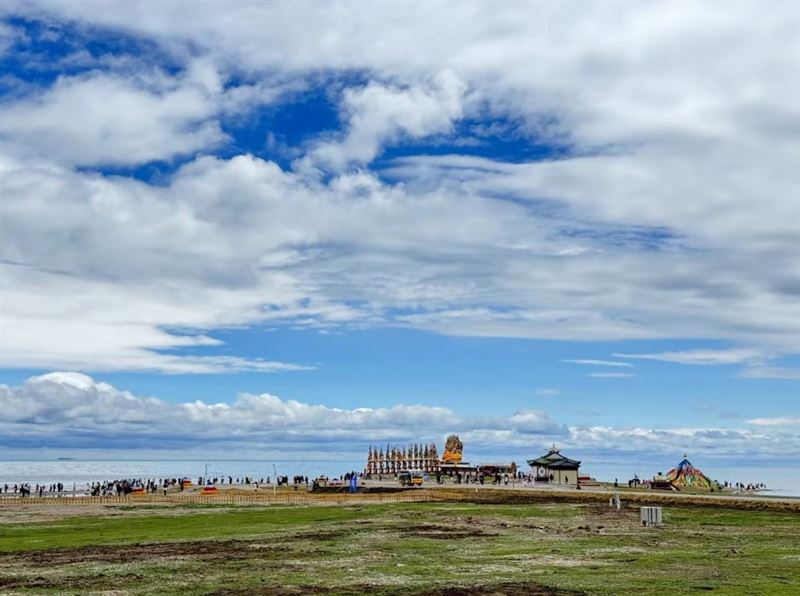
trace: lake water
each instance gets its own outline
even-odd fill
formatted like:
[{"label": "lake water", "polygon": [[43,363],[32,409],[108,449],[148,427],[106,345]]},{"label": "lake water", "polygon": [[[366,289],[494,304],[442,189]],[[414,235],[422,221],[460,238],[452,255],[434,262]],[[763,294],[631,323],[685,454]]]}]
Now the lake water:
[{"label": "lake water", "polygon": [[352,470],[362,470],[364,461],[347,461],[339,460],[335,462],[227,460],[206,461],[164,460],[119,460],[17,461],[0,461],[0,485],[26,483],[33,485],[61,482],[67,487],[77,484],[78,488],[84,488],[87,483],[129,478],[154,479],[187,477],[194,480],[201,476],[242,478],[246,476],[257,479],[284,475],[288,476],[299,475],[313,477],[321,475],[338,476]]},{"label": "lake water", "polygon": [[[81,489],[91,482],[128,478],[154,479],[188,477],[196,480],[199,476],[273,478],[276,474],[289,476],[298,475],[313,477],[324,474],[330,477],[339,476],[349,471],[363,469],[364,460],[349,460],[302,461],[294,460],[211,460],[207,461],[155,460],[98,460],[0,461],[0,485],[26,483],[33,485],[61,482],[68,488],[75,484]],[[785,467],[762,467],[702,466],[703,471],[712,478],[722,481],[753,483],[765,483],[770,490],[766,494],[780,496],[800,496],[800,469]],[[626,466],[611,464],[594,464],[584,469],[586,473],[602,481],[612,481],[617,477],[622,484],[631,476]],[[654,470],[659,470],[658,466],[649,466]]]}]

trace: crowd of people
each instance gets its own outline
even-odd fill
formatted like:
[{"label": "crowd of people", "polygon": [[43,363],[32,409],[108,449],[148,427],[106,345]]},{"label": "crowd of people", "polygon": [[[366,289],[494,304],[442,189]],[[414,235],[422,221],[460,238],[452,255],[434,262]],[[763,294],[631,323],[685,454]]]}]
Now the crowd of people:
[{"label": "crowd of people", "polygon": [[[187,477],[173,477],[158,479],[128,479],[91,483],[89,487],[89,495],[94,496],[101,496],[114,495],[118,496],[127,495],[133,492],[144,492],[148,494],[156,494],[160,491],[165,494],[169,491],[183,492],[193,482]],[[226,476],[208,477],[199,476],[197,480],[197,486],[235,485],[249,485],[270,484],[272,478],[268,477],[258,480],[250,476],[240,477]]]},{"label": "crowd of people", "polygon": [[726,480],[723,484],[723,488],[734,490],[737,492],[756,492],[762,490],[766,490],[768,486],[764,483],[747,483],[747,484],[740,482],[730,483]]},{"label": "crowd of people", "polygon": [[[454,484],[474,484],[483,485],[487,484],[496,485],[509,485],[510,481],[514,485],[523,478],[505,473],[502,474],[498,472],[490,473],[477,472],[464,474],[457,472],[453,478]],[[437,484],[444,484],[445,478],[442,474],[437,472],[435,475]]]},{"label": "crowd of people", "polygon": [[[12,488],[7,482],[0,490],[4,493],[8,494],[11,493],[16,494],[22,497],[29,496],[31,495],[31,487],[29,483],[14,484]],[[43,491],[43,485],[35,484],[35,494],[40,495]]]},{"label": "crowd of people", "polygon": [[21,496],[30,496],[33,492],[36,496],[43,497],[45,493],[61,495],[65,492],[64,484],[59,482],[47,485],[43,484],[36,484],[32,490],[30,483],[22,483],[11,486],[7,483],[0,487],[0,493],[10,494],[11,493]]},{"label": "crowd of people", "polygon": [[141,479],[127,479],[90,483],[88,492],[90,496],[124,496],[135,492],[145,492],[149,494],[154,494],[160,489],[165,490],[181,482],[176,478],[156,480],[139,478]]},{"label": "crowd of people", "polygon": [[[3,484],[0,488],[0,494],[16,495],[22,497],[34,495],[39,497],[50,496],[63,496],[69,494],[82,493],[89,496],[122,496],[137,492],[144,492],[148,494],[155,494],[161,491],[165,493],[170,490],[183,491],[189,479],[185,477],[179,478],[173,477],[156,479],[134,478],[118,479],[86,483],[85,487],[74,482],[71,488],[67,488],[62,482],[47,484],[35,484],[33,489],[29,483]],[[251,484],[256,482],[252,477],[235,478],[231,476],[204,479],[198,478],[198,485]],[[272,480],[267,476],[266,485]],[[265,479],[261,478],[261,484],[265,483]],[[288,478],[284,478],[288,484]]]},{"label": "crowd of people", "polygon": [[[32,488],[29,483],[7,484],[0,486],[0,493],[19,496],[65,496],[69,494],[83,494],[91,496],[124,496],[135,492],[151,494],[174,492],[181,492],[193,484],[187,476],[155,479],[137,478],[121,479],[87,483],[85,489],[74,484],[70,490],[63,483],[37,484]],[[524,486],[529,488],[538,484],[532,474],[475,471],[463,473],[457,472],[451,477],[438,472],[429,475],[438,484],[451,483],[462,485]],[[346,485],[354,475],[361,485],[364,480],[388,481],[397,480],[397,474],[372,475],[352,471],[332,479],[326,476],[310,479],[304,475],[295,475],[291,477],[291,484],[295,490],[301,487],[315,489],[321,486]],[[236,477],[230,476],[197,477],[197,486],[254,485],[256,490],[265,486],[272,486],[272,477],[257,478],[249,476]],[[766,490],[767,486],[763,483],[726,482],[719,484],[718,489],[735,491],[739,493],[749,493]],[[290,486],[290,480],[288,475],[275,476],[275,486]],[[627,484],[633,488],[648,484],[636,477]],[[620,485],[615,478],[614,487]]]},{"label": "crowd of people", "polygon": [[[87,483],[79,486],[76,482],[71,488],[66,488],[63,483],[37,484],[32,488],[29,483],[5,484],[0,487],[0,494],[11,494],[23,497],[34,495],[39,497],[50,496],[64,496],[68,494],[84,494],[90,496],[124,496],[135,492],[151,494],[174,492],[181,492],[194,483],[187,477],[171,477],[154,479],[140,478],[118,479]],[[257,489],[261,486],[271,486],[273,481],[270,476],[258,478],[247,476],[236,477],[230,476],[198,477],[196,486],[253,486]],[[294,475],[291,479],[292,485],[309,487],[311,483],[308,476]],[[287,475],[275,476],[276,486],[288,486],[291,478]]]}]

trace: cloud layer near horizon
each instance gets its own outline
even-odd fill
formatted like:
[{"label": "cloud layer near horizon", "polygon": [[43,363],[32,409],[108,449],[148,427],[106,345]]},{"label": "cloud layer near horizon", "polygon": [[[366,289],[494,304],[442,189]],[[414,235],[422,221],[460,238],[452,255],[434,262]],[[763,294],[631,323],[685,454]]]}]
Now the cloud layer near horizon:
[{"label": "cloud layer near horizon", "polygon": [[797,418],[756,419],[748,422],[752,428],[734,429],[696,428],[616,428],[600,426],[579,427],[557,422],[541,411],[531,410],[505,415],[467,417],[442,407],[422,405],[397,405],[392,407],[341,409],[284,399],[268,394],[240,394],[233,403],[209,403],[198,401],[175,403],[150,397],[140,397],[79,373],[58,372],[30,378],[20,386],[0,385],[0,428],[4,447],[78,450],[102,447],[111,451],[135,449],[157,451],[233,448],[243,451],[262,451],[289,456],[311,451],[326,452],[332,459],[339,453],[357,453],[371,443],[430,441],[441,443],[446,435],[456,431],[474,454],[536,453],[554,441],[566,449],[598,454],[612,452],[616,455],[678,452],[702,452],[707,457],[730,459],[745,455],[754,461],[793,462],[800,454],[800,439],[792,427],[797,425]]}]

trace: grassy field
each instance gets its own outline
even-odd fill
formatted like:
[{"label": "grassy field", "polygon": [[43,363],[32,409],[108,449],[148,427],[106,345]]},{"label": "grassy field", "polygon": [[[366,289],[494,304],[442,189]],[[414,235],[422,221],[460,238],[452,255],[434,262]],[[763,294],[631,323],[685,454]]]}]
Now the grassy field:
[{"label": "grassy field", "polygon": [[641,528],[637,508],[618,512],[595,504],[498,505],[463,503],[421,503],[352,507],[320,506],[101,506],[88,515],[66,509],[63,515],[51,513],[45,522],[6,516],[0,526],[0,593],[117,594],[306,594],[311,593],[368,594],[647,594],[716,592],[720,594],[800,594],[800,514],[701,508],[666,508],[663,529]]}]

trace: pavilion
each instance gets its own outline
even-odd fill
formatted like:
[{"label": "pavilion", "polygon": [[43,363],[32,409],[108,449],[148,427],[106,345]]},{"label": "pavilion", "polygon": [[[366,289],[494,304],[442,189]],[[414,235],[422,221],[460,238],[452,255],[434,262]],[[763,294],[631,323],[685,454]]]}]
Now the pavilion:
[{"label": "pavilion", "polygon": [[553,445],[548,453],[536,459],[528,460],[528,464],[531,466],[535,480],[538,482],[547,482],[555,484],[577,485],[578,481],[580,462],[566,457],[560,453],[557,447]]}]

